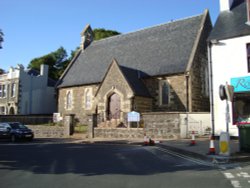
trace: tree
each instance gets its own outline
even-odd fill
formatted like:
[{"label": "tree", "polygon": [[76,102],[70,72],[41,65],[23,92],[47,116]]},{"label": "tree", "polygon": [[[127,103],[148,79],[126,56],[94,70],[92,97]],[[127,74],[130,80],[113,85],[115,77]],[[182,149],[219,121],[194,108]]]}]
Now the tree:
[{"label": "tree", "polygon": [[1,43],[5,40],[3,38],[4,34],[0,28],[0,50],[2,47]]},{"label": "tree", "polygon": [[69,61],[67,59],[67,54],[66,50],[62,47],[61,47],[55,51],[41,57],[35,58],[29,63],[28,68],[31,68],[39,71],[40,69],[40,65],[43,64],[47,64],[49,67],[49,77],[56,80],[60,77],[61,69],[65,69],[64,68],[65,61]]},{"label": "tree", "polygon": [[5,73],[5,71],[4,70],[0,68],[0,75]]},{"label": "tree", "polygon": [[102,28],[98,28],[93,30],[94,34],[94,40],[101,40],[101,39],[117,35],[122,34],[118,32],[113,30],[106,30]]}]

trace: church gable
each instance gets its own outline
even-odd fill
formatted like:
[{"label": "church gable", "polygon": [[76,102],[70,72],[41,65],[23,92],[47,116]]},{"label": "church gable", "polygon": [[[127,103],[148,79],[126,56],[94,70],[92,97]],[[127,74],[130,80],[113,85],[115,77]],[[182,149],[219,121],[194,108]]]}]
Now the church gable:
[{"label": "church gable", "polygon": [[106,109],[107,101],[108,98],[114,93],[119,95],[121,102],[121,111],[130,111],[131,108],[130,99],[134,95],[133,91],[130,86],[123,74],[118,64],[115,60],[113,60],[96,94],[96,98],[98,106],[98,110],[102,111]]}]

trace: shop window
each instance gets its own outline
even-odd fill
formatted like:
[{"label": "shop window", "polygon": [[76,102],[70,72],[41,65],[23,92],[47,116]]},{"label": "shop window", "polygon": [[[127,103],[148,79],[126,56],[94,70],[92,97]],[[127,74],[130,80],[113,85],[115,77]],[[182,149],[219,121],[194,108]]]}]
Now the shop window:
[{"label": "shop window", "polygon": [[250,72],[250,44],[247,44],[247,62],[248,68],[248,72]]},{"label": "shop window", "polygon": [[242,124],[249,124],[250,122],[250,95],[247,93],[238,93],[234,95],[236,96],[235,97],[233,105],[233,124],[241,125]]},{"label": "shop window", "polygon": [[169,103],[169,95],[170,91],[168,82],[165,80],[164,80],[160,82],[160,89],[159,87],[160,93],[160,105],[168,105]]}]

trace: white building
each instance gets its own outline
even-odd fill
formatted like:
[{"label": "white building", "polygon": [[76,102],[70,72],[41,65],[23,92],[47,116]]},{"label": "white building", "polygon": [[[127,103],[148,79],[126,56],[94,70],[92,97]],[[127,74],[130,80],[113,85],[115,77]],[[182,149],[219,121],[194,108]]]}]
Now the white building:
[{"label": "white building", "polygon": [[[213,30],[210,35],[208,41],[209,42],[208,47],[210,54],[210,67],[212,71],[210,75],[211,93],[211,104],[212,124],[214,127],[215,135],[219,135],[223,131],[227,131],[227,126],[231,136],[238,136],[238,131],[237,124],[250,123],[250,27],[248,24],[249,13],[248,6],[249,0],[220,0],[220,7],[221,9]],[[228,106],[226,100],[221,100],[219,93],[219,86],[227,84],[234,86],[234,95],[233,102],[228,101]]]},{"label": "white building", "polygon": [[55,89],[54,87],[56,82],[48,78],[48,65],[41,65],[40,73],[37,71],[31,69],[26,71],[22,65],[19,65],[15,68],[10,68],[8,73],[0,75],[0,114],[18,114],[22,115],[35,114],[50,114],[56,111],[56,104]]}]

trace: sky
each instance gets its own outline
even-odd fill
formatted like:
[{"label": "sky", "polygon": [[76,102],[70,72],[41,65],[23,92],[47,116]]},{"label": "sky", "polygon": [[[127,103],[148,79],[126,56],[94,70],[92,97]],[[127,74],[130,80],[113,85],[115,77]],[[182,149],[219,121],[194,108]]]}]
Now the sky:
[{"label": "sky", "polygon": [[219,0],[0,0],[0,28],[4,34],[4,41],[0,50],[0,68],[8,71],[11,66],[16,67],[17,64],[23,64],[26,68],[32,59],[45,55],[56,50],[60,47],[64,47],[69,55],[71,51],[81,44],[80,34],[86,25],[90,24],[93,29],[98,28],[102,28],[111,30],[115,30],[124,34],[157,25],[201,14],[207,9],[209,10],[212,22],[214,24],[219,13]]}]

